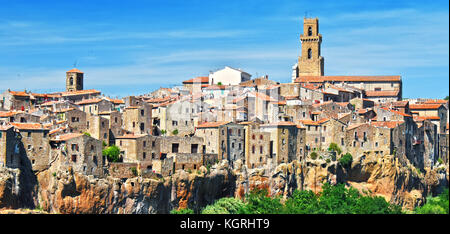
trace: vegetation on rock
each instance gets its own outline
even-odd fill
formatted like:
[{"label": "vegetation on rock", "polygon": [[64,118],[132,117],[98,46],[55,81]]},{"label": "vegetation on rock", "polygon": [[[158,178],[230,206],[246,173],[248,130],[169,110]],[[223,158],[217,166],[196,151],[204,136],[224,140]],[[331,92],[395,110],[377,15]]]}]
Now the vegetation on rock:
[{"label": "vegetation on rock", "polygon": [[445,189],[443,193],[436,197],[431,197],[427,198],[427,203],[421,207],[417,207],[415,210],[416,215],[417,214],[449,214],[449,188]]},{"label": "vegetation on rock", "polygon": [[112,145],[102,150],[102,154],[106,156],[109,162],[119,162],[120,158],[119,159],[120,152],[120,148],[118,146],[114,145]]}]

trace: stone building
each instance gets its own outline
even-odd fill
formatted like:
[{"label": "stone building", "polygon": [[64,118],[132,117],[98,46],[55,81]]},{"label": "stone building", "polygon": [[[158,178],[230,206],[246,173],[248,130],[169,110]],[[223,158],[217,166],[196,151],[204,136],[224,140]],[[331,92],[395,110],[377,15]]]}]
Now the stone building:
[{"label": "stone building", "polygon": [[18,131],[21,142],[18,149],[22,159],[27,158],[33,170],[37,171],[42,170],[47,168],[49,164],[50,151],[49,138],[49,130],[44,128],[40,123],[11,123]]},{"label": "stone building", "polygon": [[301,47],[301,55],[298,59],[298,65],[297,76],[324,76],[324,59],[321,55],[321,48],[322,36],[319,32],[319,27],[318,18],[312,19],[308,18],[304,18],[303,27],[303,34],[300,35]]},{"label": "stone building", "polygon": [[66,91],[69,92],[74,91],[78,91],[83,90],[83,83],[84,83],[83,79],[84,73],[79,70],[75,68],[66,72]]},{"label": "stone building", "polygon": [[18,138],[13,126],[11,125],[7,125],[1,124],[0,127],[0,167],[18,168],[20,164],[20,156],[19,152],[20,138]]},{"label": "stone building", "polygon": [[109,145],[114,144],[116,137],[123,135],[124,135],[124,131],[122,127],[123,124],[122,113],[118,111],[112,111],[108,112],[103,112],[99,113],[99,116],[108,120],[109,122]]},{"label": "stone building", "polygon": [[9,111],[5,112],[0,112],[0,120],[2,120],[6,122],[14,122],[25,123],[32,122],[36,123],[40,121],[40,117],[36,115],[32,114],[22,111]]},{"label": "stone building", "polygon": [[229,123],[225,126],[227,126],[228,135],[227,140],[227,146],[228,150],[227,159],[229,162],[233,164],[233,162],[240,159],[240,160],[245,161],[245,131],[244,126],[241,125],[236,123]]},{"label": "stone building", "polygon": [[142,105],[136,106],[130,106],[126,107],[123,113],[123,128],[127,131],[137,134],[152,134],[152,106],[142,101]]},{"label": "stone building", "polygon": [[91,90],[85,90],[71,91],[55,93],[53,94],[57,95],[61,95],[61,100],[65,100],[73,102],[73,103],[78,102],[84,100],[98,98],[100,97],[101,93],[100,91],[93,89],[89,89]]},{"label": "stone building", "polygon": [[106,156],[102,156],[102,142],[99,140],[84,134],[78,133],[69,133],[67,134],[61,135],[51,139],[50,143],[52,154],[52,162],[57,163],[59,168],[66,168],[71,167],[75,171],[88,175],[93,175],[99,177],[104,177],[104,166],[106,163]]},{"label": "stone building", "polygon": [[436,124],[440,135],[445,133],[445,127],[447,123],[447,108],[442,104],[438,103],[436,104],[411,104],[410,103],[409,108],[414,118],[418,120],[429,120],[433,123]]},{"label": "stone building", "polygon": [[270,137],[270,133],[262,131],[259,124],[254,122],[241,122],[240,124],[244,126],[245,135],[245,139],[244,150],[245,157],[244,164],[249,168],[258,168],[274,162],[274,150],[273,146],[274,144]]},{"label": "stone building", "polygon": [[61,120],[67,121],[68,127],[69,127],[69,131],[75,133],[81,133],[86,131],[87,129],[87,114],[84,112],[77,109],[70,108],[60,113],[63,116]]},{"label": "stone building", "polygon": [[100,116],[96,115],[87,115],[86,120],[86,132],[88,132],[92,137],[108,144],[110,140],[109,133],[110,135],[109,126],[109,120]]},{"label": "stone building", "polygon": [[146,162],[148,165],[146,166],[151,166],[152,160],[155,159],[160,159],[161,146],[160,141],[157,137],[145,134],[128,134],[116,137],[115,145],[121,149],[120,154],[122,158],[124,163],[139,163],[141,164]]},{"label": "stone building", "polygon": [[[302,145],[305,144],[305,140],[297,140],[297,137],[301,137],[306,140],[304,136],[298,136],[299,129],[295,123],[282,121],[274,123],[260,125],[261,131],[270,133],[270,137],[269,152],[271,153],[271,157],[275,160],[276,165],[283,163],[287,163],[295,160],[299,160],[297,152],[299,149],[298,143],[303,142]],[[302,134],[307,132],[301,131]],[[304,149],[304,146],[300,147]]]},{"label": "stone building", "polygon": [[359,123],[357,124],[353,124],[347,127],[345,134],[345,147],[343,147],[343,152],[347,152],[351,154],[355,158],[359,156],[364,155],[372,154],[379,155],[380,157],[388,154],[392,154],[391,139],[392,139],[391,130],[390,128],[383,127],[379,127],[372,125],[368,123]]},{"label": "stone building", "polygon": [[195,135],[204,139],[203,144],[205,148],[202,153],[211,154],[217,154],[220,160],[226,159],[228,154],[227,143],[228,135],[227,126],[228,122],[208,122],[201,124],[196,128]]},{"label": "stone building", "polygon": [[225,68],[214,72],[209,73],[209,80],[210,84],[220,84],[220,83],[224,85],[238,85],[242,82],[247,81],[251,79],[251,75],[250,74],[239,69],[237,69],[226,66]]},{"label": "stone building", "polygon": [[77,102],[75,104],[80,106],[80,110],[81,110],[92,115],[97,115],[104,112],[109,112],[113,110],[114,106],[111,101],[104,99],[98,98],[94,98],[92,99],[88,99]]},{"label": "stone building", "polygon": [[32,101],[30,97],[30,94],[25,91],[12,91],[8,89],[8,90],[4,91],[0,96],[1,101],[2,100],[0,108],[6,110],[22,110],[22,111],[31,109],[32,105]]}]

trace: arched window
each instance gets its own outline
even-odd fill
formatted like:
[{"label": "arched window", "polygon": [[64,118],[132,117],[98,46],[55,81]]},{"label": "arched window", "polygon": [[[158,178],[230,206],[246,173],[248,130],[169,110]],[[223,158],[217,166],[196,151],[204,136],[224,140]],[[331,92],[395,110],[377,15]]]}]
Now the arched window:
[{"label": "arched window", "polygon": [[312,50],[310,47],[308,50],[308,59],[311,59],[312,57]]},{"label": "arched window", "polygon": [[312,27],[308,27],[308,36],[312,36]]},{"label": "arched window", "polygon": [[73,77],[71,77],[69,81],[70,85],[73,85]]}]

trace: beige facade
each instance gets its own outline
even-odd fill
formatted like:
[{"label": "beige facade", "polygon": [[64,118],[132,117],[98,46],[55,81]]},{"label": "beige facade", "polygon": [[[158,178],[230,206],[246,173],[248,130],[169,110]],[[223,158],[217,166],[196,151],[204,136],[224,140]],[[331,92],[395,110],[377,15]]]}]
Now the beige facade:
[{"label": "beige facade", "polygon": [[310,75],[315,76],[324,76],[324,59],[321,55],[321,48],[322,36],[319,32],[319,27],[318,18],[312,19],[304,18],[303,30],[303,34],[300,35],[301,45],[301,55],[298,59],[298,76],[306,76]]}]

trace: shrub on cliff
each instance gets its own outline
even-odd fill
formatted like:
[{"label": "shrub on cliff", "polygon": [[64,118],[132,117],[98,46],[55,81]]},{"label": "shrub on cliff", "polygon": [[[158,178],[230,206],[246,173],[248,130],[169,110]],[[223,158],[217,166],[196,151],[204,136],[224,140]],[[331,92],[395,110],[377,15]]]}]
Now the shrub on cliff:
[{"label": "shrub on cliff", "polygon": [[318,153],[314,151],[310,154],[310,158],[314,160],[317,159],[318,154],[316,154]]},{"label": "shrub on cliff", "polygon": [[342,156],[339,160],[339,162],[343,167],[347,167],[351,166],[352,161],[353,159],[351,154],[350,153],[346,153],[346,154]]},{"label": "shrub on cliff", "polygon": [[339,156],[342,152],[342,151],[340,147],[335,143],[330,143],[328,150],[328,151],[332,152],[336,152]]}]

